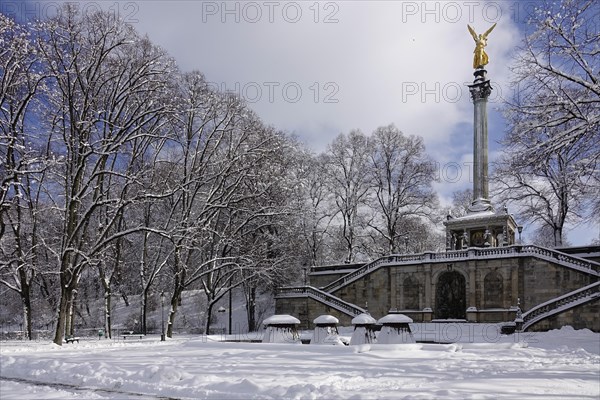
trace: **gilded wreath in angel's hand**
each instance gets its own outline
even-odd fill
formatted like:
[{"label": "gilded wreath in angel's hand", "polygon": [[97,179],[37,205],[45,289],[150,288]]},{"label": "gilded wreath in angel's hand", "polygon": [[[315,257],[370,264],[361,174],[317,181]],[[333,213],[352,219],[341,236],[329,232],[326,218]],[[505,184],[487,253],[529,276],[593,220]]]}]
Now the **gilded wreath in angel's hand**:
[{"label": "gilded wreath in angel's hand", "polygon": [[469,25],[467,25],[468,29],[472,36],[476,44],[475,51],[474,49],[473,67],[475,69],[483,67],[489,63],[489,58],[487,54],[484,49],[487,44],[487,37],[492,31],[495,28],[496,24],[495,22],[484,34],[477,35],[473,28]]}]

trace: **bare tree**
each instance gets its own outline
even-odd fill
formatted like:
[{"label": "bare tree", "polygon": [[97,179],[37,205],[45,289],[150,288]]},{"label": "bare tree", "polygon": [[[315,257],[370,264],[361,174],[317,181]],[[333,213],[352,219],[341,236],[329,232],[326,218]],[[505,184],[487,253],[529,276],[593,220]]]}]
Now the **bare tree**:
[{"label": "bare tree", "polygon": [[[199,244],[201,251],[195,253],[201,255],[200,262],[193,262],[185,285],[188,286],[196,282],[201,284],[207,299],[206,322],[206,331],[209,331],[213,307],[221,298],[239,285],[244,284],[249,287],[258,282],[268,284],[274,281],[288,265],[287,261],[294,258],[297,252],[282,249],[282,241],[287,241],[292,236],[284,234],[287,218],[292,212],[289,199],[291,191],[287,177],[290,173],[288,169],[287,154],[291,152],[291,144],[280,134],[264,126],[252,117],[249,127],[244,123],[241,128],[248,132],[244,144],[236,153],[240,157],[236,162],[237,173],[235,177],[240,183],[227,206],[220,209],[209,225],[204,227],[212,234]],[[248,305],[252,305],[256,299],[250,298]],[[249,324],[253,326],[253,319],[249,317]],[[254,316],[253,310],[249,310],[249,316]]]},{"label": "bare tree", "polygon": [[519,214],[528,221],[551,227],[554,245],[559,246],[563,244],[564,227],[567,222],[581,220],[584,212],[584,189],[581,184],[579,171],[574,160],[579,154],[575,149],[564,146],[560,153],[550,155],[540,163],[534,163],[524,154],[508,153],[500,160],[494,174],[495,187],[494,192],[498,199],[504,202],[514,201],[517,206]]},{"label": "bare tree", "polygon": [[435,179],[435,170],[433,162],[426,154],[422,139],[415,136],[405,136],[393,125],[377,128],[370,138],[372,152],[370,156],[370,174],[374,195],[370,204],[377,216],[370,222],[370,227],[381,235],[385,242],[387,255],[399,252],[401,242],[400,238],[412,234],[403,222],[410,217],[429,217],[437,203],[437,197],[433,191],[432,184]]},{"label": "bare tree", "polygon": [[38,256],[40,252],[40,187],[45,175],[46,162],[43,147],[39,147],[39,139],[34,116],[36,106],[39,102],[39,89],[46,77],[37,62],[37,51],[31,38],[33,28],[21,26],[0,13],[0,68],[2,75],[0,82],[0,164],[1,168],[0,187],[0,283],[19,294],[22,300],[24,329],[28,338],[32,340],[32,324],[31,291],[39,267]]},{"label": "bare tree", "polygon": [[[539,225],[534,231],[532,235],[530,235],[530,243],[543,247],[552,248],[557,247],[556,242],[554,235],[554,229],[549,225]],[[562,237],[561,246],[566,247],[570,246],[570,243],[564,238]]]},{"label": "bare tree", "polygon": [[73,334],[73,316],[74,297],[82,271],[95,262],[96,258],[107,246],[120,237],[136,232],[143,227],[128,227],[120,231],[122,217],[127,208],[147,195],[135,189],[144,170],[137,165],[138,158],[147,152],[155,138],[169,100],[169,74],[173,71],[172,61],[146,39],[139,37],[131,28],[107,13],[80,15],[73,5],[67,4],[57,17],[42,25],[44,32],[37,39],[44,64],[52,77],[46,93],[48,107],[49,151],[60,159],[60,167],[53,171],[53,182],[48,184],[46,192],[54,207],[62,212],[61,245],[53,250],[60,266],[61,294],[54,343],[62,344],[63,334]]},{"label": "bare tree", "polygon": [[453,198],[452,207],[450,211],[452,216],[459,217],[464,216],[467,214],[469,206],[471,205],[473,198],[473,193],[471,188],[453,192]]},{"label": "bare tree", "polygon": [[[196,282],[201,282],[207,294],[217,296],[214,282],[228,282],[240,264],[239,255],[230,253],[232,234],[236,236],[237,224],[233,218],[238,207],[243,207],[246,201],[258,194],[245,191],[248,182],[252,175],[254,166],[263,162],[268,156],[274,135],[263,126],[259,119],[234,96],[215,92],[199,73],[184,75],[181,83],[182,105],[173,124],[174,141],[169,156],[177,189],[170,200],[168,225],[165,229],[169,234],[173,257],[173,288],[167,335],[171,338],[174,321],[183,290]],[[212,297],[209,302],[209,313],[218,297]]]},{"label": "bare tree", "polygon": [[343,241],[345,249],[345,263],[351,263],[355,259],[360,231],[365,226],[360,221],[361,207],[366,204],[370,189],[369,162],[371,151],[369,142],[364,134],[355,130],[346,135],[341,133],[328,147],[326,154],[326,174],[328,186],[334,197],[336,215],[340,217],[341,240]]},{"label": "bare tree", "polygon": [[298,216],[300,232],[308,255],[307,265],[319,265],[325,261],[325,248],[329,228],[336,213],[332,205],[332,197],[325,178],[325,157],[321,155],[317,156],[304,152],[297,167],[300,185],[297,195],[299,211]]},{"label": "bare tree", "polygon": [[508,132],[504,140],[506,156],[499,172],[503,177],[501,182],[504,198],[518,200],[523,207],[526,216],[552,227],[555,245],[561,245],[563,225],[569,218],[581,219],[588,215],[595,216],[599,208],[600,188],[599,184],[600,142],[600,51],[597,45],[600,39],[597,22],[600,18],[600,11],[594,0],[563,0],[556,3],[544,2],[534,9],[529,22],[535,31],[525,38],[513,66],[515,95],[506,105],[505,113],[509,123]]}]

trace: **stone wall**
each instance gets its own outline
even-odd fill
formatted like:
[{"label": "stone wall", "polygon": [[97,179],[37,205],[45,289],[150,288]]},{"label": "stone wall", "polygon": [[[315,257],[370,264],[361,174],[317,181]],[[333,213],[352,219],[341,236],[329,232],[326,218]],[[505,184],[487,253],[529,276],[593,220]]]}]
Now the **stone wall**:
[{"label": "stone wall", "polygon": [[347,274],[348,273],[341,272],[323,273],[313,273],[309,274],[309,285],[317,288],[321,288],[326,286]]},{"label": "stone wall", "polygon": [[[524,312],[544,302],[595,282],[597,278],[570,268],[532,257],[495,258],[466,260],[449,263],[422,263],[411,265],[383,266],[331,294],[366,310],[377,320],[392,310],[407,314],[416,322],[427,321],[437,318],[444,318],[438,306],[446,301],[437,302],[438,284],[445,273],[450,272],[464,285],[464,302],[460,303],[463,311],[458,318],[476,322],[501,322],[514,320],[517,304]],[[290,314],[299,318],[308,328],[312,328],[312,320],[322,314],[332,314],[339,318],[342,324],[349,324],[351,318],[312,299],[286,299],[277,300],[277,312]],[[569,325],[600,330],[598,319],[598,306],[590,305],[574,309],[539,323],[534,328],[545,329]]]}]

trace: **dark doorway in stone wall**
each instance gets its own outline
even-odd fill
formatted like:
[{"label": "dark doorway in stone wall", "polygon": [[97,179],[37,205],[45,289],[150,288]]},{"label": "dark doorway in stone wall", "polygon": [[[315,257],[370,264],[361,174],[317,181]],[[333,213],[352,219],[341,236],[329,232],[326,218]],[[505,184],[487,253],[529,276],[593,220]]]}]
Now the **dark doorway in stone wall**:
[{"label": "dark doorway in stone wall", "polygon": [[466,316],[466,285],[465,278],[458,271],[449,271],[441,274],[438,279],[436,287],[436,298],[435,319],[464,319]]}]

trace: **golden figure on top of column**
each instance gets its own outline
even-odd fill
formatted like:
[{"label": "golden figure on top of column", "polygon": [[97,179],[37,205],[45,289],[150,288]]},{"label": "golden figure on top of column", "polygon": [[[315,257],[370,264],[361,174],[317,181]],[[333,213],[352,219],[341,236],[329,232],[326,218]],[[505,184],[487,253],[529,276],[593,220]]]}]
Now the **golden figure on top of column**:
[{"label": "golden figure on top of column", "polygon": [[496,24],[495,22],[485,33],[477,35],[473,28],[469,25],[467,25],[468,29],[472,36],[476,44],[475,51],[474,49],[473,67],[474,69],[481,68],[489,63],[489,58],[487,54],[484,49],[487,45],[487,37],[492,31],[495,28]]}]

